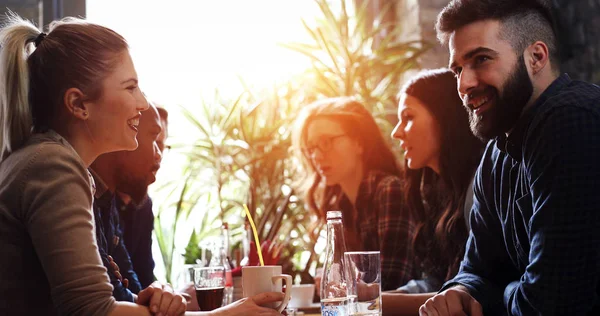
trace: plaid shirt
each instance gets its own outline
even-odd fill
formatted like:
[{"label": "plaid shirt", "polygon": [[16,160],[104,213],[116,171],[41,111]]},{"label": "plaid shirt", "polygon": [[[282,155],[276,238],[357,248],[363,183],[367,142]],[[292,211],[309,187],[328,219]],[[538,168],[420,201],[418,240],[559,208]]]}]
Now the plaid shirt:
[{"label": "plaid shirt", "polygon": [[[97,241],[99,253],[113,287],[113,297],[118,301],[124,301],[133,302],[134,299],[133,294],[139,293],[142,288],[139,281],[124,243],[123,235],[120,227],[118,214],[115,203],[115,194],[108,190],[107,186],[97,174],[91,169],[87,170],[92,175],[94,194],[93,207]],[[108,256],[112,256],[114,261],[118,266],[122,277],[129,280],[129,285],[127,289],[120,280],[115,276],[115,271],[109,261]]]},{"label": "plaid shirt", "polygon": [[116,207],[119,211],[120,221],[120,227],[123,233],[123,240],[128,251],[133,265],[133,269],[137,275],[142,287],[145,288],[151,285],[155,280],[153,271],[155,266],[152,254],[152,236],[154,225],[154,215],[152,209],[153,205],[150,197],[146,196],[142,202],[138,206],[132,201],[126,205],[118,195],[115,198]]},{"label": "plaid shirt", "polygon": [[360,220],[352,223],[353,206],[344,194],[339,205],[342,210],[348,251],[380,251],[382,290],[393,290],[419,276],[413,264],[413,256],[411,241],[416,226],[403,200],[402,180],[396,176],[376,171],[370,171],[360,184],[355,206],[357,215]]},{"label": "plaid shirt", "polygon": [[600,87],[588,83],[573,81],[565,74],[557,79],[521,117],[508,138],[501,137],[489,143],[477,173],[474,188],[475,196],[471,219],[471,231],[461,269],[457,276],[446,284],[443,288],[462,283],[482,305],[485,315],[600,315],[600,179]]}]

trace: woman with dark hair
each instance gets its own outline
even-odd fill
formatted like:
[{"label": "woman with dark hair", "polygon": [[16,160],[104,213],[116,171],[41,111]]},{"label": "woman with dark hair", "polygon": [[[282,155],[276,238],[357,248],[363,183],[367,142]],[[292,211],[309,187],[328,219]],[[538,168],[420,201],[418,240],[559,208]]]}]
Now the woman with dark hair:
[{"label": "woman with dark hair", "polygon": [[362,104],[350,98],[343,97],[321,100],[304,107],[297,119],[293,137],[293,148],[303,167],[303,177],[300,183],[307,204],[320,223],[324,223],[326,211],[342,209],[347,249],[351,251],[381,251],[382,288],[386,290],[394,289],[415,277],[410,242],[414,227],[403,203],[402,183],[399,177],[400,171],[394,155],[382,135],[373,117]]},{"label": "woman with dark hair", "polygon": [[[140,91],[137,76],[125,39],[110,29],[78,19],[68,19],[52,22],[48,34],[42,33],[32,24],[16,16],[12,16],[0,32],[0,219],[0,248],[3,252],[0,264],[0,315],[148,315],[153,314],[183,315],[186,307],[185,299],[171,290],[170,286],[156,283],[141,291],[135,299],[136,304],[114,300],[107,272],[101,261],[95,236],[92,203],[94,183],[87,169],[100,154],[120,150],[133,150],[138,146],[136,138],[141,112],[148,109],[148,103]],[[209,313],[208,315],[269,313],[276,316],[275,311],[257,305],[282,297],[281,293],[269,293]]]},{"label": "woman with dark hair", "polygon": [[422,280],[413,280],[398,290],[405,293],[427,293],[419,295],[385,294],[384,299],[385,314],[417,314],[420,305],[440,288],[444,281],[449,279],[457,273],[468,235],[468,215],[472,202],[472,180],[485,145],[470,131],[468,116],[457,93],[456,80],[452,72],[445,69],[423,71],[406,83],[399,95],[398,123],[391,135],[398,140],[404,151],[406,164],[404,194],[406,203],[417,223],[412,245],[418,269],[423,275]]}]

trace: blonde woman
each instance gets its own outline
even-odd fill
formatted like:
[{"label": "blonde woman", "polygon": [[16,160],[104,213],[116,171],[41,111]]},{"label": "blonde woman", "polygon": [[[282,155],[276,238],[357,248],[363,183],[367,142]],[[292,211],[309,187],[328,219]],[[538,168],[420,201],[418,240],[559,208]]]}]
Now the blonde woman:
[{"label": "blonde woman", "polygon": [[[155,283],[138,294],[135,304],[115,301],[106,271],[100,259],[95,238],[92,205],[93,183],[86,168],[102,153],[120,150],[132,150],[137,147],[136,134],[141,112],[149,107],[139,88],[137,75],[131,59],[126,41],[118,34],[107,28],[77,19],[69,19],[52,23],[47,35],[29,23],[14,15],[0,32],[0,217],[0,248],[3,252],[0,262],[0,315],[147,315],[151,312],[166,315],[182,315],[187,305],[182,296],[174,294],[170,287]],[[231,314],[247,311],[249,315],[273,310],[258,307],[252,298],[229,308]],[[258,303],[279,298],[278,293],[257,298]]]}]

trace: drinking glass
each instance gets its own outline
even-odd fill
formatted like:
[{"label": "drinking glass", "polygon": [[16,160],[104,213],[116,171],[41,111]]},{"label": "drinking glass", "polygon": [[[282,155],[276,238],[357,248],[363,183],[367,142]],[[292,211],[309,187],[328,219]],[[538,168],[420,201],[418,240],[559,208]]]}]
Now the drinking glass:
[{"label": "drinking glass", "polygon": [[368,251],[366,252],[345,252],[346,278],[347,285],[348,311],[349,315],[382,315],[381,290],[381,276],[380,255],[380,251]]},{"label": "drinking glass", "polygon": [[201,311],[211,311],[222,306],[223,302],[225,282],[225,271],[224,267],[194,267],[194,282],[197,301]]}]

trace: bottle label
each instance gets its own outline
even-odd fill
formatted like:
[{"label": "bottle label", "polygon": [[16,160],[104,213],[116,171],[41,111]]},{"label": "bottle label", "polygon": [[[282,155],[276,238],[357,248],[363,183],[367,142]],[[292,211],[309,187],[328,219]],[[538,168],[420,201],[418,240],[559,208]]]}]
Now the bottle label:
[{"label": "bottle label", "polygon": [[347,316],[346,298],[331,298],[329,299],[325,299],[321,300],[321,316]]},{"label": "bottle label", "polygon": [[231,270],[226,270],[225,276],[226,274],[225,286],[228,287],[233,286],[233,283],[232,274]]},{"label": "bottle label", "polygon": [[344,316],[346,315],[345,311],[342,307],[338,306],[329,306],[327,307],[322,307],[321,315],[324,316]]}]

